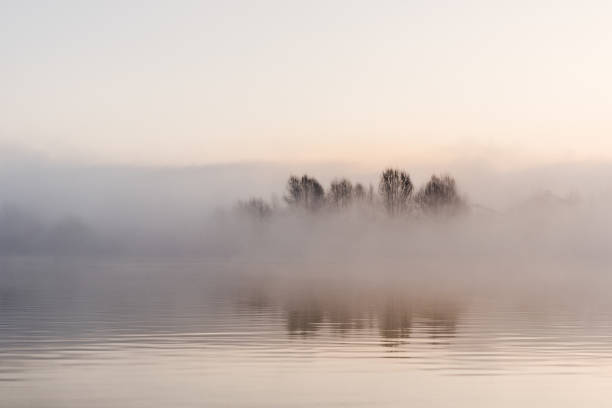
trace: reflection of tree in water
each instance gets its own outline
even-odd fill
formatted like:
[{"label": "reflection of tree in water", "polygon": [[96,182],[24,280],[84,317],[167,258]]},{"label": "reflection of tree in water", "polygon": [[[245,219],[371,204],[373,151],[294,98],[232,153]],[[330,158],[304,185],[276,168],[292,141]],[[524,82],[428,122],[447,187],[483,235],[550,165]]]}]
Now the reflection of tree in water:
[{"label": "reflection of tree in water", "polygon": [[291,308],[287,314],[287,327],[290,334],[297,334],[306,335],[313,334],[318,328],[319,324],[323,322],[323,313],[316,304],[310,304],[300,308]]},{"label": "reflection of tree in water", "polygon": [[247,290],[242,291],[242,305],[254,311],[268,310],[281,302],[284,306],[287,330],[290,335],[310,336],[325,327],[331,335],[344,336],[355,330],[378,331],[385,346],[394,346],[405,344],[408,338],[418,336],[433,339],[432,344],[445,344],[455,336],[459,311],[458,304],[450,297],[426,297],[395,290],[383,291],[375,290],[357,291],[346,289],[340,290],[336,287],[304,287],[287,291],[286,300],[282,300],[260,282],[258,285],[249,285]]},{"label": "reflection of tree in water", "polygon": [[340,301],[336,298],[333,302],[326,304],[326,312],[327,320],[331,323],[332,331],[338,334],[343,335],[354,329],[359,329],[363,328],[362,312],[359,308],[347,301],[346,302]]},{"label": "reflection of tree in water", "polygon": [[[413,311],[410,303],[402,299],[391,299],[385,303],[380,313],[379,320],[379,328],[381,336],[386,339],[404,339],[410,337],[412,321],[412,315]],[[398,345],[395,343],[383,342],[383,345]]]},{"label": "reflection of tree in water", "polygon": [[[377,310],[374,315],[380,335],[385,341],[384,346],[397,346],[405,343],[405,339],[411,337],[415,323],[419,326],[419,332],[435,340],[432,344],[444,344],[444,339],[452,339],[455,335],[459,310],[452,302],[418,301],[408,297],[397,296],[386,299],[376,305],[369,305]],[[373,310],[340,297],[329,298],[312,296],[293,301],[287,308],[287,327],[290,334],[298,334],[305,335],[312,334],[318,330],[323,322],[328,321],[331,332],[339,335],[343,335],[352,330],[372,329],[373,321],[366,318]]]},{"label": "reflection of tree in water", "polygon": [[286,308],[288,320],[287,325],[290,334],[310,334],[319,329],[321,323],[327,322],[327,326],[332,333],[343,336],[353,330],[363,329],[368,323],[368,319],[363,317],[367,315],[368,308],[361,303],[361,299],[327,288],[293,297]]},{"label": "reflection of tree in water", "polygon": [[[426,326],[425,331],[432,339],[436,340],[451,339],[455,337],[457,321],[459,312],[457,307],[452,304],[435,304],[427,307],[421,312],[421,316],[426,319]],[[443,342],[435,341],[431,344],[440,344]]]}]

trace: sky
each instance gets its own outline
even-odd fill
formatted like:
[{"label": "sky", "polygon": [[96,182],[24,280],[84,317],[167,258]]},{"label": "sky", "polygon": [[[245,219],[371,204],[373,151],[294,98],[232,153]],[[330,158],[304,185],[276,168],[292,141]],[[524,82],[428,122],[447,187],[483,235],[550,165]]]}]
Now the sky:
[{"label": "sky", "polygon": [[0,147],[36,151],[53,158],[100,163],[182,165],[242,162],[288,162],[337,161],[372,164],[445,161],[469,158],[512,164],[607,160],[612,157],[612,3],[608,1],[321,1],[14,1],[0,0]]}]

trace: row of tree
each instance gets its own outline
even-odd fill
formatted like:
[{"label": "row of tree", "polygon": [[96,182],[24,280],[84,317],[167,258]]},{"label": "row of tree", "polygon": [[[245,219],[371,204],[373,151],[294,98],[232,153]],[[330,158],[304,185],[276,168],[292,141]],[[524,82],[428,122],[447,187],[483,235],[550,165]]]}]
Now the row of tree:
[{"label": "row of tree", "polygon": [[[450,175],[432,176],[428,182],[415,192],[414,186],[408,173],[402,170],[392,168],[388,168],[381,173],[378,185],[378,195],[371,184],[367,190],[361,183],[354,184],[346,178],[332,180],[327,192],[316,179],[305,174],[301,177],[291,176],[287,183],[284,199],[290,208],[314,212],[324,208],[343,209],[356,204],[366,204],[374,206],[380,203],[388,214],[394,216],[411,211],[436,212],[456,212],[466,207],[464,201],[458,193],[455,180]],[[261,199],[253,199],[240,203],[240,207],[258,218],[264,218],[272,214],[272,207]]]}]

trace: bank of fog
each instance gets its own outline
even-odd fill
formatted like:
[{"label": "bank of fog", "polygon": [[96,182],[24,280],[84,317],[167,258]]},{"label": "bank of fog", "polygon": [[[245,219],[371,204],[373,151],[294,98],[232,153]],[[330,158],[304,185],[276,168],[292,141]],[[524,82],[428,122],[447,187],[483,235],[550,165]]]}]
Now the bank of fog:
[{"label": "bank of fog", "polygon": [[485,295],[493,297],[518,296],[550,302],[586,302],[607,303],[612,226],[607,216],[607,202],[587,201],[574,196],[560,197],[544,192],[502,213],[471,204],[459,191],[451,176],[434,176],[416,192],[405,172],[389,169],[382,173],[378,187],[363,188],[344,179],[334,180],[327,191],[308,175],[289,178],[284,203],[268,203],[257,198],[242,202],[233,210],[217,216],[211,231],[215,239],[208,242],[209,248],[228,255],[234,271],[246,282],[266,281],[268,286],[316,284],[348,289],[353,286],[410,291],[421,294],[464,296]]}]

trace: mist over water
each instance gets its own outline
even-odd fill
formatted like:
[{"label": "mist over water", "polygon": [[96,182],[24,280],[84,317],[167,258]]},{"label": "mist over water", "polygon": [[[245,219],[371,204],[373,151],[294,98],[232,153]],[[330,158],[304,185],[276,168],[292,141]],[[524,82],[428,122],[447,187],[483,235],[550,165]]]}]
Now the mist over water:
[{"label": "mist over water", "polygon": [[[611,194],[602,180],[611,173],[604,164],[556,166],[554,172],[549,168],[500,175],[491,169],[489,175],[467,165],[456,166],[457,188],[465,207],[459,214],[409,213],[393,216],[384,210],[378,190],[378,174],[347,165],[310,166],[311,174],[318,174],[325,189],[340,176],[374,189],[374,195],[369,202],[356,202],[342,208],[330,207],[314,213],[288,207],[284,200],[286,180],[293,170],[289,165],[248,164],[186,168],[91,167],[32,160],[5,162],[0,183],[3,194],[0,203],[0,253],[6,256],[49,256],[106,258],[139,257],[202,259],[229,266],[223,277],[229,282],[241,282],[244,278],[299,285],[306,280],[324,286],[338,281],[350,287],[407,289],[437,297],[486,297],[579,305],[589,304],[607,308],[612,224],[608,215]],[[272,214],[263,218],[244,211],[237,203],[252,197],[263,197]],[[499,191],[506,189],[508,198],[500,205]],[[414,179],[415,191],[428,179]],[[417,174],[426,174],[424,168],[417,168]]]},{"label": "mist over water", "polygon": [[609,407],[612,400],[612,216],[612,75],[609,1],[358,1],[89,1],[33,2],[0,0],[0,399],[0,408],[131,408],[550,407]]},{"label": "mist over water", "polygon": [[[451,172],[467,208],[457,214],[416,212],[390,216],[377,201],[311,212],[289,207],[283,200],[288,175],[304,171],[283,165],[248,165],[182,169],[90,167],[32,163],[6,166],[0,178],[0,363],[0,406],[20,407],[137,406],[344,406],[362,403],[402,407],[407,400],[423,406],[513,406],[524,404],[571,406],[589,399],[590,406],[603,406],[612,372],[612,305],[608,297],[611,234],[608,196],[602,166],[584,166],[582,181],[568,179],[565,185],[546,170],[499,176],[461,170]],[[377,187],[378,174],[342,165],[307,169],[326,187],[338,176]],[[272,212],[263,218],[247,212],[237,202],[263,196]],[[414,179],[416,190],[429,179],[425,176]],[[499,199],[507,188],[507,200]]]}]

